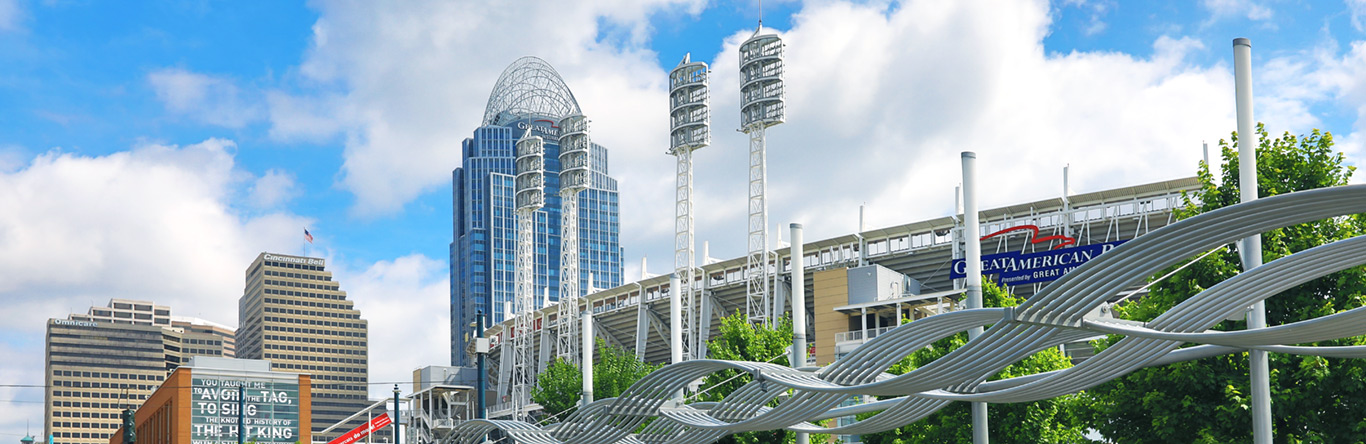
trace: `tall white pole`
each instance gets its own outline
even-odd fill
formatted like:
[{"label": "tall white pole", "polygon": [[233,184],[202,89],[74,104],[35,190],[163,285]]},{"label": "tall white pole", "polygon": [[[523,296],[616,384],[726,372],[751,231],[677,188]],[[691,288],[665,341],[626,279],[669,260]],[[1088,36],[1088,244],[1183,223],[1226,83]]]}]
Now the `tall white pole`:
[{"label": "tall white pole", "polygon": [[[1238,132],[1240,194],[1242,203],[1258,199],[1256,149],[1259,144],[1259,137],[1254,128],[1251,77],[1251,50],[1250,39],[1238,38],[1233,41],[1234,57],[1236,109]],[[1254,443],[1271,444],[1273,436],[1269,382],[1269,365],[1266,351],[1252,350],[1249,355],[1250,363]],[[1260,233],[1243,238],[1242,258],[1245,272],[1262,265],[1262,253]],[[1266,314],[1264,301],[1258,301],[1247,314],[1247,329],[1266,328]]]},{"label": "tall white pole", "polygon": [[[591,307],[585,307],[583,311],[580,313],[582,333],[581,351],[582,355],[581,363],[582,377],[582,389],[581,406],[593,402],[593,382],[594,378],[593,374],[594,354],[592,314]],[[577,303],[576,299],[570,303]]]},{"label": "tall white pole", "polygon": [[[982,277],[981,265],[980,234],[975,179],[975,163],[976,157],[974,152],[963,152],[961,156],[963,180],[964,227],[965,233],[963,237],[966,247],[966,275],[965,279],[966,291],[966,308],[971,309],[983,308],[981,283]],[[983,402],[971,402],[973,444],[985,444],[989,442],[988,429],[987,404]],[[983,328],[979,326],[968,330],[969,341],[983,334]]]},{"label": "tall white pole", "polygon": [[[793,352],[792,367],[797,368],[805,366],[807,361],[806,315],[804,262],[803,233],[803,225],[794,222],[790,225],[791,237],[791,246],[789,250],[791,260],[791,270],[793,333]],[[796,436],[796,444],[809,444],[809,434],[799,432]]]},{"label": "tall white pole", "polygon": [[[670,304],[670,336],[671,358],[672,363],[682,363],[684,359],[682,318],[683,312],[681,305],[682,293],[681,283],[678,274],[673,274],[670,279],[670,288],[669,292]],[[675,398],[681,401],[683,394],[681,390],[675,394]]]}]

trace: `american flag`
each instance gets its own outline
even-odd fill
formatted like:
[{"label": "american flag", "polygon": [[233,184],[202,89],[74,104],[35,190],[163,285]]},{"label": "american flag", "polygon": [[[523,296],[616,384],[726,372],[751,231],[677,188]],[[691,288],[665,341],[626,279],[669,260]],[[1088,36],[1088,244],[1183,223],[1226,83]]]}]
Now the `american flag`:
[{"label": "american flag", "polygon": [[304,232],[304,234],[305,238],[308,243],[312,244],[314,239],[313,237],[305,227]]}]

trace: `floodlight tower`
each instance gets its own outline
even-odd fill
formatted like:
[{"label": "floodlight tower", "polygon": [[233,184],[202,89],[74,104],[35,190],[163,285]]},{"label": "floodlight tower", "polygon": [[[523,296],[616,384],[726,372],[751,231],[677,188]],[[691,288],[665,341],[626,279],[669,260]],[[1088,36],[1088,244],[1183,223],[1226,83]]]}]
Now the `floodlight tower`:
[{"label": "floodlight tower", "polygon": [[691,62],[689,53],[670,73],[670,153],[676,157],[675,277],[680,286],[669,290],[678,294],[680,309],[671,311],[679,314],[681,333],[686,337],[676,345],[675,360],[692,359],[697,346],[697,339],[694,289],[696,277],[695,270],[693,194],[693,174],[692,153],[710,143],[708,69],[704,62]]},{"label": "floodlight tower", "polygon": [[513,354],[511,388],[512,419],[519,420],[523,418],[525,406],[529,403],[529,391],[535,385],[534,362],[531,339],[535,309],[534,300],[536,295],[534,274],[535,256],[535,213],[544,206],[544,144],[540,136],[533,136],[529,128],[523,137],[517,141],[515,151],[515,196],[517,235],[515,266],[514,327],[512,334],[512,350]]},{"label": "floodlight tower", "polygon": [[747,314],[751,322],[769,323],[777,313],[773,313],[773,293],[769,287],[768,264],[773,261],[776,269],[776,255],[770,252],[768,246],[768,220],[766,196],[766,149],[765,134],[768,127],[782,123],[784,118],[783,50],[785,45],[776,34],[764,34],[761,24],[752,36],[740,46],[741,114],[741,131],[749,135],[748,250],[746,270],[747,292]]},{"label": "floodlight tower", "polygon": [[[579,278],[580,274],[578,194],[589,186],[591,146],[588,134],[589,120],[580,113],[563,118],[559,122],[561,133],[559,139],[561,172],[559,176],[561,204],[561,256],[560,295],[558,306],[558,339],[557,348],[559,357],[574,365],[579,363],[578,345],[580,341],[578,330],[579,318],[578,300],[580,296]],[[592,333],[585,331],[585,336]]]}]

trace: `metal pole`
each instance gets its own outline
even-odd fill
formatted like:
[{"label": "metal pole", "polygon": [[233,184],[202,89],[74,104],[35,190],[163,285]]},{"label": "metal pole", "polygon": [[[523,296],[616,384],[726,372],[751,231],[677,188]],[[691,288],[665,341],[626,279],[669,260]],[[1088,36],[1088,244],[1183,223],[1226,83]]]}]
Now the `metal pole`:
[{"label": "metal pole", "polygon": [[400,416],[400,391],[398,384],[394,384],[394,390],[393,388],[394,398],[393,433],[395,444],[401,444],[401,438],[400,429],[401,425]]},{"label": "metal pole", "polygon": [[[975,163],[976,157],[974,152],[963,152],[961,156],[963,180],[963,193],[965,233],[963,237],[966,247],[966,308],[972,309],[983,308],[981,282],[982,281],[979,218],[976,197],[975,172]],[[971,402],[973,444],[985,444],[989,442],[988,429],[987,404],[983,402]],[[969,341],[983,334],[983,328],[979,326],[968,330]]]},{"label": "metal pole", "polygon": [[[803,257],[804,253],[803,244],[803,225],[793,222],[790,226],[791,234],[791,246],[789,250],[791,261],[791,283],[793,330],[793,357],[791,367],[798,368],[806,366],[807,360],[806,314],[804,265]],[[809,444],[809,434],[797,432],[796,437],[796,444]]]},{"label": "metal pole", "polygon": [[[677,273],[671,275],[669,295],[670,301],[670,334],[671,362],[676,363],[683,362],[683,348],[682,309],[681,305],[682,291],[679,277]],[[674,396],[681,402],[683,394],[681,389]]]},{"label": "metal pole", "polygon": [[238,400],[238,430],[237,432],[238,444],[245,444],[245,439],[246,429],[244,420],[245,418],[245,386],[244,381],[239,381]]},{"label": "metal pole", "polygon": [[[1251,52],[1250,40],[1245,37],[1233,40],[1234,54],[1236,110],[1238,130],[1240,193],[1242,202],[1249,202],[1258,199],[1256,149],[1259,144],[1259,138],[1253,127],[1253,108],[1250,66]],[[1266,351],[1250,350],[1249,355],[1250,363],[1254,444],[1271,444],[1273,436],[1269,382],[1269,365]],[[1245,271],[1258,267],[1262,264],[1262,253],[1260,233],[1243,238],[1241,254]],[[1247,329],[1266,328],[1266,314],[1264,301],[1260,301],[1253,305],[1247,316]]]},{"label": "metal pole", "polygon": [[[487,387],[486,364],[487,350],[481,351],[477,350],[477,384],[476,419],[485,419],[487,412],[486,399],[485,399]],[[476,313],[478,338],[485,339],[485,315],[481,309]]]},{"label": "metal pole", "polygon": [[[582,357],[581,361],[582,381],[582,387],[581,406],[593,402],[593,384],[594,378],[593,374],[594,354],[592,314],[591,307],[586,307],[580,314],[582,322],[582,336],[581,349]],[[644,304],[644,293],[642,290],[641,304]]]}]

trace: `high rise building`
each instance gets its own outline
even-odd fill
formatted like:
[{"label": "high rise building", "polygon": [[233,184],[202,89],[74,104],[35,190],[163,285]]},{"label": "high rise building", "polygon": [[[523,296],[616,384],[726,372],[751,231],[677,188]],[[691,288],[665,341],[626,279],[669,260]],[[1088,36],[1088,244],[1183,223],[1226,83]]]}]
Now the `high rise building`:
[{"label": "high rise building", "polygon": [[57,442],[79,444],[107,443],[109,437],[119,426],[120,409],[138,407],[165,378],[168,372],[179,364],[178,351],[170,351],[170,337],[175,334],[158,326],[86,320],[52,319],[47,322],[45,368],[45,432]]},{"label": "high rise building", "polygon": [[235,357],[235,329],[209,321],[197,318],[176,317],[172,316],[170,329],[181,332],[182,354],[188,356],[200,356],[223,357],[231,358]]},{"label": "high rise building", "polygon": [[[536,212],[535,288],[537,308],[559,301],[560,239],[559,152],[560,118],[581,113],[572,93],[552,67],[538,57],[520,57],[501,74],[489,98],[482,124],[462,145],[462,166],[453,170],[453,241],[450,246],[451,324],[451,360],[453,366],[470,366],[466,347],[475,333],[473,326],[478,313],[488,314],[490,323],[502,322],[508,315],[514,295],[516,220],[514,204],[515,142],[527,132],[544,138],[545,206]],[[608,288],[622,284],[617,181],[608,175],[607,149],[594,143],[590,152],[590,187],[579,194],[580,296],[586,295],[591,287]]]},{"label": "high rise building", "polygon": [[194,356],[231,356],[233,329],[197,318],[172,318],[170,307],[140,300],[111,299],[108,305],[91,307],[85,314],[70,314],[67,319],[51,319],[47,325],[45,366],[46,392],[45,422],[47,431],[59,442],[88,443],[107,443],[108,437],[118,426],[119,411],[126,407],[137,408],[165,378],[168,373]]},{"label": "high rise building", "polygon": [[311,375],[312,435],[315,439],[329,440],[363,423],[363,418],[323,434],[323,430],[368,407],[368,325],[326,268],[325,259],[262,253],[247,267],[244,293],[239,302],[239,327],[237,331],[236,356],[243,359],[263,359],[271,361],[271,370]]},{"label": "high rise building", "polygon": [[149,301],[121,299],[112,299],[105,307],[91,307],[85,315],[71,314],[70,319],[75,320],[100,321],[117,324],[125,324],[171,326],[169,306],[157,305]]}]

